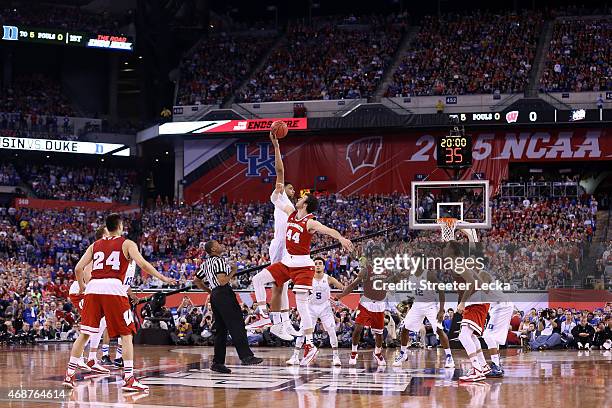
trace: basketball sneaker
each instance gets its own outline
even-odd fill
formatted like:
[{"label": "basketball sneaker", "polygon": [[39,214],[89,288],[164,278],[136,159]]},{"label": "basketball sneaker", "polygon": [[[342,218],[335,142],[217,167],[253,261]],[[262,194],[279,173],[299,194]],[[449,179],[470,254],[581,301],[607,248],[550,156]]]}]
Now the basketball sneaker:
[{"label": "basketball sneaker", "polygon": [[489,364],[485,364],[485,366],[481,369],[482,374],[486,376],[488,374],[492,371],[491,366],[490,368]]},{"label": "basketball sneaker", "polygon": [[489,373],[488,373],[484,375],[488,378],[498,378],[503,377],[504,373],[503,369],[499,366],[498,367],[495,363],[491,363],[490,367],[491,369]]},{"label": "basketball sneaker", "polygon": [[454,360],[451,354],[447,354],[445,358],[445,368],[454,368],[455,366]]},{"label": "basketball sneaker", "polygon": [[482,371],[473,367],[466,373],[468,374],[459,377],[459,382],[475,382],[484,380],[486,378]]},{"label": "basketball sneaker", "polygon": [[282,322],[282,323],[285,327],[286,332],[290,335],[294,337],[300,337],[304,335],[302,331],[301,330],[297,331],[294,327],[290,320],[287,320]]},{"label": "basketball sneaker", "polygon": [[276,336],[284,340],[289,341],[291,341],[295,338],[287,332],[287,328],[285,324],[281,323],[277,323],[279,324],[275,324],[270,327],[270,332]]},{"label": "basketball sneaker", "polygon": [[120,357],[113,360],[113,365],[120,368],[124,367],[124,364],[123,359],[124,358]]},{"label": "basketball sneaker", "polygon": [[100,364],[103,365],[113,365],[113,364],[109,356],[110,355],[103,355],[101,359],[100,360]]},{"label": "basketball sneaker", "polygon": [[351,352],[351,355],[349,361],[349,365],[355,365],[357,364],[357,360],[358,354],[357,352]]},{"label": "basketball sneaker", "polygon": [[373,352],[373,356],[379,366],[386,366],[386,361],[382,353],[379,353],[377,354]]},{"label": "basketball sneaker", "polygon": [[246,326],[244,327],[248,330],[261,329],[263,329],[267,327],[272,326],[272,322],[268,314],[267,314],[263,312],[258,312],[257,315],[257,320]]},{"label": "basketball sneaker", "polygon": [[82,358],[81,358],[77,364],[78,369],[79,369],[86,372],[91,372],[92,370]]},{"label": "basketball sneaker", "polygon": [[298,365],[300,364],[299,351],[300,350],[295,350],[290,359],[286,361],[286,364],[289,365],[294,365],[292,366]]},{"label": "basketball sneaker", "polygon": [[340,359],[338,355],[334,353],[332,361],[332,366],[341,366],[342,364]]},{"label": "basketball sneaker", "polygon": [[104,367],[103,367],[94,360],[88,360],[87,365],[90,369],[91,372],[99,374],[109,374],[110,370]]},{"label": "basketball sneaker", "polygon": [[64,388],[73,389],[76,387],[75,379],[75,374],[74,374],[71,376],[66,373],[65,377],[62,383],[62,385]]},{"label": "basketball sneaker", "polygon": [[123,391],[134,392],[146,392],[150,391],[148,386],[143,384],[137,380],[134,376],[129,377],[131,378],[125,379],[122,388]]},{"label": "basketball sneaker", "polygon": [[316,346],[312,345],[306,343],[304,346],[304,356],[300,362],[300,366],[306,366],[312,362],[316,356],[318,352],[318,348]]},{"label": "basketball sneaker", "polygon": [[408,356],[406,352],[402,351],[400,351],[400,352],[396,357],[392,365],[395,367],[401,367],[404,361],[405,362],[406,361]]}]

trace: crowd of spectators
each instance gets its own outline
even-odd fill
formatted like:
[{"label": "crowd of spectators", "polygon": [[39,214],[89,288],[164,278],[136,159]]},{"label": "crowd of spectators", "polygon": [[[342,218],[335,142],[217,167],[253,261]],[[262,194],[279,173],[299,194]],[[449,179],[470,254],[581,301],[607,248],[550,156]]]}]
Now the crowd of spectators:
[{"label": "crowd of spectators", "polygon": [[194,51],[181,62],[180,70],[179,89],[176,104],[181,105],[208,104],[221,104],[235,93],[240,84],[253,69],[255,64],[273,44],[274,36],[269,33],[248,33],[219,33],[201,41]]},{"label": "crowd of spectators", "polygon": [[74,167],[51,165],[26,165],[22,173],[24,181],[28,183],[34,193],[38,198],[80,201],[92,201],[109,203],[113,202],[120,203],[130,203],[133,187],[137,181],[137,173],[132,170],[116,168],[94,167]]},{"label": "crowd of spectators", "polygon": [[21,179],[17,171],[14,166],[10,163],[0,163],[0,186],[16,186],[20,183]]},{"label": "crowd of spectators", "polygon": [[537,43],[544,21],[542,13],[531,11],[526,11],[520,14],[509,13],[495,14],[488,12],[477,12],[463,15],[451,14],[440,17],[427,16],[420,23],[421,28],[393,76],[393,80],[386,93],[388,97],[404,96],[451,95],[505,93],[522,93],[528,83],[530,70],[533,65]]},{"label": "crowd of spectators", "polygon": [[[5,85],[0,94],[0,104],[2,112],[15,113],[20,114],[18,123],[22,122],[24,115],[29,115],[30,123],[41,127],[48,126],[48,120],[47,116],[74,116],[74,112],[68,100],[62,90],[58,80],[41,74],[23,74],[14,76],[12,83]],[[11,123],[10,118],[7,118],[9,124]]]},{"label": "crowd of spectators", "polygon": [[241,102],[271,102],[293,100],[317,100],[367,98],[373,95],[399,44],[404,28],[404,23],[395,23],[395,16],[370,16],[345,22],[343,18],[328,18],[314,19],[311,25],[298,23],[289,25],[286,37],[286,43],[272,52],[265,63],[264,68],[250,79],[245,90],[238,98]]},{"label": "crowd of spectators", "polygon": [[547,63],[540,80],[540,87],[543,91],[554,92],[608,91],[612,89],[612,34],[612,19],[563,19],[555,22],[547,58]]},{"label": "crowd of spectators", "polygon": [[129,9],[125,15],[113,15],[108,12],[94,13],[78,7],[48,3],[40,6],[32,6],[29,2],[15,1],[9,1],[0,8],[0,19],[6,24],[12,24],[24,27],[73,30],[80,33],[85,32],[121,35],[121,28],[133,21],[133,12]]}]

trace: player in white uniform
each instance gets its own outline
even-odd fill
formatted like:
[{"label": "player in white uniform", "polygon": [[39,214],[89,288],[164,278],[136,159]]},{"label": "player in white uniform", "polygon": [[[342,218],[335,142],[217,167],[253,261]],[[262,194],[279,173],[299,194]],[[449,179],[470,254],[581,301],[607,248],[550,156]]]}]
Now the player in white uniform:
[{"label": "player in white uniform", "polygon": [[[313,323],[320,319],[329,336],[330,342],[333,352],[332,366],[340,366],[341,362],[338,352],[338,341],[336,333],[336,323],[333,310],[330,303],[331,295],[331,285],[340,290],[344,290],[344,286],[333,277],[325,274],[325,266],[324,259],[320,257],[314,258],[315,270],[315,274],[312,283],[312,292],[309,301],[309,308]],[[302,336],[296,339],[295,348],[292,356],[286,363],[289,365],[300,365],[300,352],[306,337]]]},{"label": "player in white uniform", "polygon": [[[288,219],[288,215],[284,209],[286,207],[295,208],[291,200],[295,195],[295,190],[292,184],[284,180],[284,167],[282,161],[278,158],[280,160],[275,160],[275,168],[277,179],[277,185],[282,185],[283,189],[278,200],[273,199],[274,191],[269,199],[274,205],[274,237],[269,246],[269,251],[270,263],[274,264],[281,261],[286,250],[286,235]],[[265,315],[245,328],[249,329],[262,328],[272,323],[271,333],[285,340],[290,341],[295,337],[302,336],[302,333],[295,330],[291,322],[289,311],[289,305],[288,290],[289,282],[287,281],[280,288],[273,283],[272,290],[272,295],[270,303],[270,320]],[[270,133],[271,140],[275,137]]]},{"label": "player in white uniform", "polygon": [[[486,377],[491,377],[496,378],[503,377],[504,372],[500,364],[499,345],[504,345],[506,342],[511,320],[514,310],[514,305],[510,300],[509,296],[502,291],[494,290],[485,292],[486,300],[490,303],[489,315],[489,319],[482,337],[485,341],[490,356],[491,362],[490,367],[485,367]],[[483,271],[480,274],[483,280],[490,281],[493,279],[488,272]],[[489,275],[489,278],[482,276],[484,274]]]},{"label": "player in white uniform", "polygon": [[[125,289],[126,293],[132,302],[133,303],[139,299],[132,293],[131,289],[131,285],[133,281],[136,270],[136,264],[134,260],[132,260],[129,265],[127,269],[123,284],[123,288]],[[123,367],[124,365],[122,355],[122,340],[120,336],[118,339],[118,346],[117,346],[115,359],[113,360],[113,364],[117,367]]]},{"label": "player in white uniform", "polygon": [[409,280],[414,286],[415,290],[413,291],[414,301],[412,306],[405,317],[402,323],[401,342],[401,349],[393,364],[396,367],[401,366],[408,356],[407,350],[408,346],[408,331],[418,332],[422,326],[425,317],[431,325],[435,329],[445,353],[445,368],[451,368],[455,366],[450,347],[449,340],[440,323],[444,315],[445,303],[445,295],[443,291],[436,292],[432,290],[425,290],[421,287],[429,282],[436,283],[437,279],[434,271],[428,270],[426,276],[421,268],[418,273],[410,276]]}]

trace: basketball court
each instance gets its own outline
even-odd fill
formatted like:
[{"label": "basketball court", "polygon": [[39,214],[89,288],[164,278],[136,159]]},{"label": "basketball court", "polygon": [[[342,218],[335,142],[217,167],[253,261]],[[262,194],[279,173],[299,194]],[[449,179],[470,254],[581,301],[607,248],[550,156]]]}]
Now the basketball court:
[{"label": "basketball court", "polygon": [[[284,406],[297,408],[343,406],[443,407],[459,406],[482,407],[556,407],[560,406],[603,407],[609,402],[610,377],[612,358],[610,351],[577,352],[573,351],[523,352],[517,348],[502,351],[506,375],[502,379],[489,379],[484,383],[460,384],[456,380],[462,371],[461,364],[454,369],[442,368],[441,350],[410,349],[411,356],[401,369],[390,365],[396,349],[385,349],[388,366],[378,369],[371,359],[371,350],[361,351],[357,368],[348,368],[349,350],[341,350],[342,367],[331,368],[331,349],[322,349],[314,364],[307,368],[289,367],[284,364],[292,349],[287,348],[256,348],[255,353],[266,360],[259,366],[241,367],[233,349],[228,349],[228,365],[234,372],[229,375],[216,374],[208,369],[213,348],[203,347],[136,346],[136,373],[150,388],[150,394],[129,394],[121,391],[121,371],[115,370],[109,376],[77,375],[77,387],[64,398],[48,400],[9,401],[7,391],[18,387],[60,390],[70,344],[6,348],[0,356],[0,380],[4,388],[0,406],[7,407],[229,407],[245,406],[252,407]],[[464,353],[456,353],[456,361],[465,363]]]}]

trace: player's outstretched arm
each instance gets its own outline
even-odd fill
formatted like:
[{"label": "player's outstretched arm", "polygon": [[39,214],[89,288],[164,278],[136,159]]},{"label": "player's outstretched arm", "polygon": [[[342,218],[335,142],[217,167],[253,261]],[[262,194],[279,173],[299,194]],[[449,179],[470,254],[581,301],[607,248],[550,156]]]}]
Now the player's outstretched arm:
[{"label": "player's outstretched arm", "polygon": [[269,136],[274,149],[275,161],[276,183],[276,187],[275,192],[280,194],[284,186],[284,165],[282,160],[282,156],[280,150],[278,139],[274,136],[272,132],[270,132]]},{"label": "player's outstretched arm", "polygon": [[341,284],[336,278],[329,276],[328,278],[328,282],[337,289],[341,290],[342,292],[345,288],[344,285]]},{"label": "player's outstretched arm", "polygon": [[[437,316],[438,321],[442,321],[444,316],[445,310],[445,294],[444,290],[437,289],[437,293],[438,291],[439,301],[439,310]],[[438,280],[436,274],[433,270],[428,270],[427,277],[428,282],[432,283],[433,284],[438,283]]]},{"label": "player's outstretched arm", "polygon": [[345,238],[336,230],[328,227],[324,225],[317,220],[309,219],[307,225],[307,230],[318,232],[329,236],[333,238],[338,240],[344,249],[348,251],[353,251],[354,247],[351,241]]},{"label": "player's outstretched arm", "polygon": [[76,278],[78,282],[81,294],[85,289],[85,280],[84,271],[85,267],[91,263],[93,259],[93,243],[87,249],[77,264],[75,268],[75,272]]},{"label": "player's outstretched arm", "polygon": [[349,284],[345,287],[341,294],[336,297],[336,299],[339,299],[349,294],[358,287],[359,284],[365,279],[366,275],[366,270],[362,269],[356,278]]},{"label": "player's outstretched arm", "polygon": [[144,258],[140,253],[137,246],[134,242],[130,240],[126,240],[123,245],[124,247],[124,252],[128,253],[130,259],[134,260],[139,267],[146,273],[155,277],[166,283],[172,285],[176,284],[176,280],[172,278],[164,276],[160,273],[147,261]]}]

